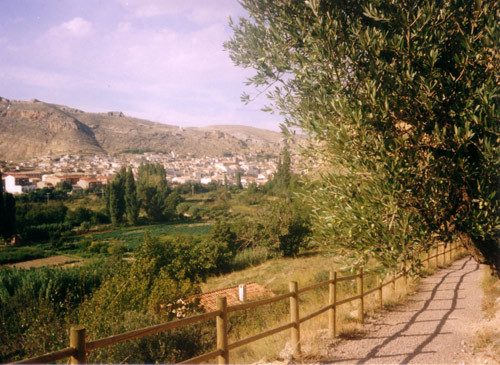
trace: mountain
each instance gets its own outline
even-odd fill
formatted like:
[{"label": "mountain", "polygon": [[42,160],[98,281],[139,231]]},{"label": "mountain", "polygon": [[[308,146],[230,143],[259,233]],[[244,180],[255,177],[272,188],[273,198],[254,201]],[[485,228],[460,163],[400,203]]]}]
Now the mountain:
[{"label": "mountain", "polygon": [[16,101],[0,98],[0,160],[8,160],[19,161],[47,155],[56,156],[67,154],[113,154],[130,151],[146,151],[167,152],[174,151],[180,154],[190,153],[196,156],[217,156],[229,153],[242,154],[250,153],[277,154],[284,144],[281,133],[245,126],[217,126],[198,128],[185,128],[129,117],[120,112],[96,113],[88,113],[70,107],[46,103],[34,99],[29,101]]}]

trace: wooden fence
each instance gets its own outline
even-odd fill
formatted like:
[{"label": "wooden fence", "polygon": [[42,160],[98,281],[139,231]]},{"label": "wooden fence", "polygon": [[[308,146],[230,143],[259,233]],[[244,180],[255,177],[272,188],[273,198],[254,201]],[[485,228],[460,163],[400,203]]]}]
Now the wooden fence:
[{"label": "wooden fence", "polygon": [[[217,310],[190,317],[135,330],[93,341],[86,342],[85,328],[78,326],[70,328],[69,347],[61,350],[17,362],[16,364],[47,363],[69,358],[72,364],[87,364],[87,352],[121,342],[177,328],[215,318],[217,341],[216,350],[186,360],[180,363],[199,363],[218,357],[218,364],[228,364],[230,351],[253,342],[289,329],[294,356],[300,356],[301,352],[300,343],[300,325],[328,311],[329,337],[334,338],[337,333],[337,307],[350,302],[357,301],[358,322],[364,323],[364,300],[367,295],[377,292],[379,307],[383,306],[382,288],[390,284],[394,291],[396,279],[403,278],[406,282],[408,273],[405,266],[398,272],[394,272],[387,281],[383,281],[380,275],[377,275],[377,287],[364,291],[363,282],[366,275],[370,275],[360,270],[354,275],[339,277],[336,272],[330,272],[329,280],[311,285],[303,288],[298,288],[297,282],[290,282],[288,293],[271,298],[229,306],[225,297],[217,297]],[[228,342],[228,313],[254,308],[280,301],[288,298],[290,302],[290,322],[286,324],[232,343]],[[328,304],[320,309],[303,317],[299,317],[299,295],[324,286],[329,286]],[[426,254],[422,260],[424,266],[427,270],[434,260],[436,266],[452,261],[454,253],[458,253],[464,249],[456,244],[447,245],[441,244]],[[356,280],[357,295],[337,301],[337,284],[341,282]]]}]

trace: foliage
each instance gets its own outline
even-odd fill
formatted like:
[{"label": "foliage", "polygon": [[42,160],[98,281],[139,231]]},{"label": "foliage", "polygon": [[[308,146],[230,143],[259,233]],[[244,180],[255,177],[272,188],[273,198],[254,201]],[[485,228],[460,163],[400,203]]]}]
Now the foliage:
[{"label": "foliage", "polygon": [[[0,189],[0,236],[6,239],[10,237],[15,233],[16,221],[16,203],[15,199],[13,195],[9,193],[1,192],[2,189]],[[2,185],[1,181],[0,185]]]},{"label": "foliage", "polygon": [[216,274],[228,273],[232,268],[233,259],[237,251],[237,238],[235,233],[231,229],[230,225],[225,222],[217,221],[213,227],[211,232],[204,242],[206,257],[208,261],[213,263],[213,268],[211,269],[211,273]]},{"label": "foliage", "polygon": [[[125,263],[117,264],[115,274],[100,287],[84,305],[81,312],[81,323],[85,324],[88,331],[98,338],[182,317],[197,311],[197,302],[186,302],[181,300],[199,292],[198,281],[201,275],[196,270],[205,271],[205,261],[198,250],[196,242],[186,237],[180,237],[174,240],[162,241],[146,236],[143,244],[137,253],[136,260],[129,264]],[[204,348],[204,343],[202,327],[197,326],[170,333],[166,333],[152,338],[148,337],[125,344],[114,346],[95,352],[90,360],[97,362],[151,362],[159,360],[173,362],[192,356]]]},{"label": "foliage", "polygon": [[266,247],[273,255],[295,256],[302,247],[307,247],[309,238],[311,232],[309,218],[309,213],[300,203],[289,198],[285,198],[268,203],[264,208],[259,210],[257,216],[250,218],[243,218],[235,224],[235,229],[239,242],[239,246],[243,248],[250,247]]},{"label": "foliage", "polygon": [[66,216],[68,209],[62,202],[52,202],[49,204],[26,204],[18,206],[16,220],[18,224],[18,230],[22,230],[25,226],[35,226],[43,224],[48,224],[61,223],[65,221]]},{"label": "foliage", "polygon": [[174,187],[173,190],[180,194],[197,194],[204,193],[217,190],[218,186],[216,182],[212,182],[208,184],[203,184],[196,182],[194,183],[186,183],[180,184]]},{"label": "foliage", "polygon": [[272,91],[267,94],[275,104],[270,107],[285,115],[288,126],[303,128],[312,136],[311,155],[325,165],[325,175],[313,186],[312,204],[315,209],[317,231],[347,251],[354,247],[364,261],[373,256],[394,262],[404,258],[409,249],[421,250],[434,242],[421,240],[423,236],[447,240],[458,234],[467,242],[471,240],[490,263],[500,263],[496,238],[499,226],[497,180],[500,162],[499,149],[500,9],[498,1],[451,2],[331,1],[291,1],[243,0],[242,4],[250,16],[232,24],[234,36],[226,45],[235,64],[257,70],[248,83]]},{"label": "foliage", "polygon": [[241,189],[243,188],[241,180],[241,173],[239,170],[235,172],[235,185],[237,189]]},{"label": "foliage", "polygon": [[0,269],[0,325],[0,362],[6,362],[37,355],[46,352],[55,350],[67,345],[67,338],[68,322],[71,318],[71,310],[84,300],[85,296],[89,294],[98,287],[109,271],[109,267],[100,263],[84,267],[79,267],[67,269],[51,268],[29,269],[14,269],[6,268]]},{"label": "foliage", "polygon": [[85,222],[90,222],[92,219],[93,215],[93,211],[87,208],[83,207],[78,207],[74,210],[67,210],[65,220],[73,226],[78,226]]},{"label": "foliage", "polygon": [[121,222],[126,209],[125,197],[126,171],[123,167],[115,176],[112,182],[109,183],[107,187],[107,193],[106,197],[108,201],[107,205],[109,210],[109,215],[113,224],[117,224]]},{"label": "foliage", "polygon": [[287,147],[284,147],[279,157],[277,166],[277,170],[274,177],[275,182],[278,188],[282,190],[286,189],[289,187],[291,179],[291,159],[290,154]]},{"label": "foliage", "polygon": [[95,225],[109,223],[109,218],[103,211],[93,211],[87,208],[81,206],[77,207],[73,210],[61,202],[50,202],[48,203],[26,203],[18,205],[16,211],[17,232],[27,241],[37,242],[61,237],[65,232],[69,232],[74,227],[80,227],[82,231],[89,231],[91,224]]},{"label": "foliage", "polygon": [[267,249],[263,247],[255,247],[251,248],[248,248],[237,252],[233,259],[232,266],[232,270],[242,270],[246,268],[259,265],[266,261],[269,257],[269,253]]},{"label": "foliage", "polygon": [[36,190],[23,193],[16,196],[16,201],[19,203],[42,203],[55,200],[66,200],[68,197],[67,193],[60,190],[56,190],[53,188],[49,188],[45,188]]},{"label": "foliage", "polygon": [[128,221],[130,225],[136,225],[138,221],[139,212],[140,208],[140,202],[137,195],[137,191],[132,169],[129,167],[126,174],[125,183],[125,203],[126,207],[125,211]]},{"label": "foliage", "polygon": [[46,257],[46,254],[42,248],[38,247],[29,247],[4,247],[0,248],[0,265],[9,264],[30,260]]},{"label": "foliage", "polygon": [[176,216],[177,218],[177,211],[176,209],[179,204],[183,202],[184,199],[180,196],[178,192],[174,191],[172,191],[165,200],[164,204],[163,215],[166,220],[173,220]]},{"label": "foliage", "polygon": [[214,263],[206,259],[207,251],[205,246],[201,245],[203,238],[198,236],[178,235],[162,239],[149,237],[149,235],[145,235],[144,241],[139,250],[136,256],[139,260],[145,260],[154,259],[154,263],[151,263],[154,271],[159,272],[161,268],[170,278],[181,280],[187,279],[193,282],[197,282],[205,280],[207,276],[214,266]]},{"label": "foliage", "polygon": [[23,238],[28,241],[34,242],[45,241],[51,239],[58,239],[63,233],[69,231],[71,228],[71,224],[64,222],[62,223],[48,223],[37,225],[26,226],[21,233]]},{"label": "foliage", "polygon": [[168,199],[171,192],[167,185],[166,174],[164,167],[159,164],[141,164],[138,170],[138,175],[137,188],[138,194],[142,202],[142,206],[148,217],[150,219],[154,221],[162,221],[171,218],[175,211],[175,206],[181,202],[180,196],[178,194]]}]

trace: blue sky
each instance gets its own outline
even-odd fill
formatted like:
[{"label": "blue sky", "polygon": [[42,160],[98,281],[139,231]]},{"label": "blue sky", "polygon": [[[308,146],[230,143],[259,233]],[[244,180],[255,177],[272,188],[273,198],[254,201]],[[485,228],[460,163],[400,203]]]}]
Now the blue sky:
[{"label": "blue sky", "polygon": [[0,0],[0,96],[17,100],[37,99],[48,102],[66,105],[91,112],[122,111],[128,115],[179,126],[203,126],[217,124],[242,124],[279,131],[280,118],[259,110],[267,101],[263,95],[248,105],[241,103],[240,97],[243,91],[253,92],[243,84],[252,71],[234,67],[222,45],[231,35],[228,18],[246,15],[237,0]]}]

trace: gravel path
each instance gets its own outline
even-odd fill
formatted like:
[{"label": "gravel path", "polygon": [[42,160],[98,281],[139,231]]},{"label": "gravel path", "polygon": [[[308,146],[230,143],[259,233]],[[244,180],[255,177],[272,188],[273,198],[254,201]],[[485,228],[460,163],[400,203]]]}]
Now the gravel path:
[{"label": "gravel path", "polygon": [[394,308],[365,326],[365,335],[355,339],[341,340],[329,347],[327,360],[321,363],[392,363],[405,363],[448,364],[470,362],[470,357],[464,351],[464,344],[472,339],[474,335],[473,325],[482,319],[481,306],[482,291],[480,284],[483,270],[470,256],[452,263],[453,265],[421,280],[418,292],[410,297],[405,304]]}]

